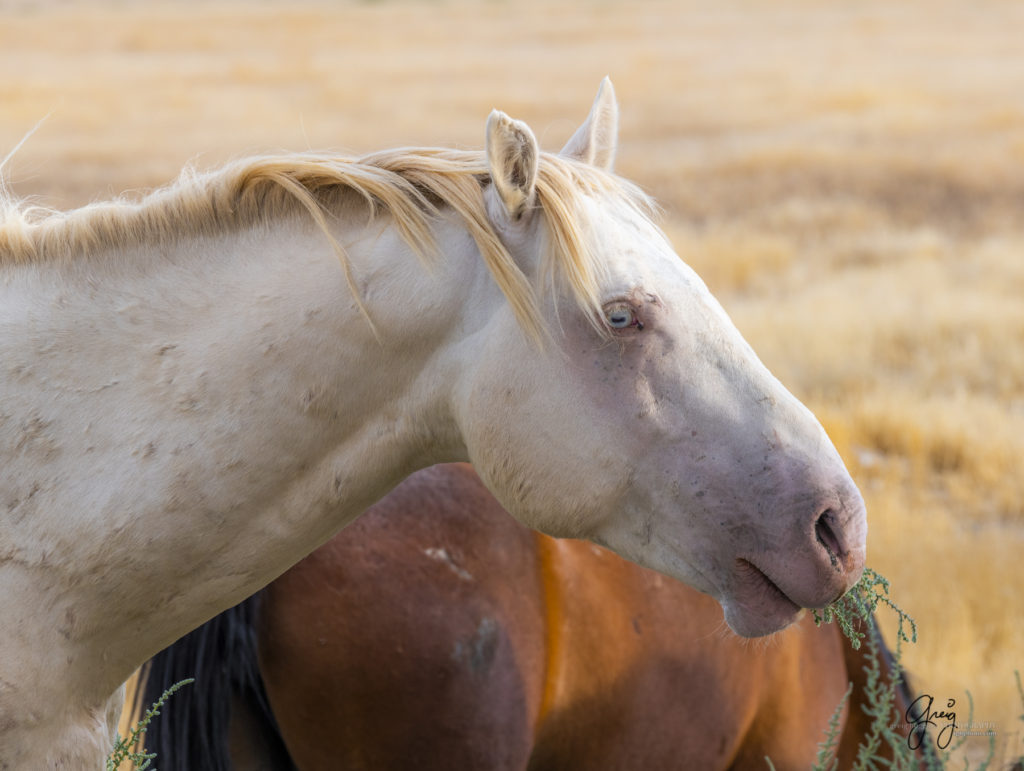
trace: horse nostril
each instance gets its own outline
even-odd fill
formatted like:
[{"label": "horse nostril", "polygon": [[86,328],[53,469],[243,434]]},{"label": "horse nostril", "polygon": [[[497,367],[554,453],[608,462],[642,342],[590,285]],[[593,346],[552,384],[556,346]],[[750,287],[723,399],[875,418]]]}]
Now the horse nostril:
[{"label": "horse nostril", "polygon": [[846,555],[839,538],[833,528],[834,512],[830,509],[826,509],[818,518],[815,524],[815,535],[817,540],[828,552],[831,563],[834,568],[840,568],[840,558]]}]

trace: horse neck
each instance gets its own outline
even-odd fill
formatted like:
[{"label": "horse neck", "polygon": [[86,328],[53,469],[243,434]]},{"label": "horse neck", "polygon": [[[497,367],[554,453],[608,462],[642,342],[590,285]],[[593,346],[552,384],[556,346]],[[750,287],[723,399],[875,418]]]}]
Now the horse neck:
[{"label": "horse neck", "polygon": [[[0,554],[0,613],[18,633],[0,635],[0,677],[17,696],[0,698],[0,726],[10,716],[46,713],[54,702],[97,705],[145,659],[196,625],[253,592],[317,546],[417,467],[465,455],[447,405],[445,382],[460,365],[452,337],[465,322],[458,309],[473,306],[452,289],[474,287],[465,247],[450,246],[436,271],[426,271],[383,221],[354,233],[343,227],[338,234],[382,340],[376,341],[346,285],[337,255],[316,228],[288,220],[268,229],[137,250],[117,257],[92,256],[67,265],[41,264],[15,269],[0,286],[0,324],[15,331],[0,336],[0,359],[11,376],[0,380],[0,437],[0,499],[16,503],[0,514],[4,537]],[[0,745],[16,748],[17,719]],[[45,655],[24,640],[52,640]],[[46,733],[61,729],[34,723]]]}]

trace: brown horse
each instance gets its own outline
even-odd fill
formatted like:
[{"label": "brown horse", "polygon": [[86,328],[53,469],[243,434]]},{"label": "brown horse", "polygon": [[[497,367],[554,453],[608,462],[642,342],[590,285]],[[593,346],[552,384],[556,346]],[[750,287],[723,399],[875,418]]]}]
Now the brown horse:
[{"label": "brown horse", "polygon": [[849,767],[868,726],[863,710],[865,653],[853,651],[834,626],[817,627],[809,617],[765,640],[748,641],[729,633],[716,600],[586,542],[554,539],[528,530],[508,516],[467,465],[446,465],[416,473],[333,540],[281,576],[254,599],[219,616],[163,652],[149,665],[145,704],[176,679],[196,675],[197,683],[173,697],[147,738],[164,771],[214,769],[687,769],[764,768],[767,755],[778,769],[811,767],[829,720],[851,680],[855,688],[843,716],[839,767]]}]

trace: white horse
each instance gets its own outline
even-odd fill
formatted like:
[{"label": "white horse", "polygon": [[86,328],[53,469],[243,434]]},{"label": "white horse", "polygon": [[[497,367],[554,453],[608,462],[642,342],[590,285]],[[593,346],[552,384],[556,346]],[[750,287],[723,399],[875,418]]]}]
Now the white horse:
[{"label": "white horse", "polygon": [[189,175],[137,202],[111,202],[61,214],[5,202],[0,241],[0,769],[99,768],[109,746],[119,687],[137,665],[199,623],[260,588],[348,523],[413,470],[441,461],[470,460],[501,502],[523,522],[549,534],[587,538],[717,597],[732,628],[744,636],[767,634],[792,622],[801,607],[823,606],[845,592],[862,572],[866,528],[863,501],[820,425],[766,370],[695,274],[677,257],[649,217],[644,196],[612,173],[618,107],[606,80],[588,118],[559,155],[542,154],[529,127],[495,111],[486,125],[486,151],[400,150],[354,160],[308,155],[252,158],[203,176]]}]

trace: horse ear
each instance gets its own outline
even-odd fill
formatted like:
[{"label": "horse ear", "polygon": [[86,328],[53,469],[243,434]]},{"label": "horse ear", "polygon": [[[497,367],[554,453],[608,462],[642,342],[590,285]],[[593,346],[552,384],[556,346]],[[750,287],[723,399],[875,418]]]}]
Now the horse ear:
[{"label": "horse ear", "polygon": [[523,122],[514,120],[504,113],[494,109],[489,117],[486,129],[486,152],[493,185],[509,217],[519,219],[534,202],[539,152],[537,140],[528,126]]},{"label": "horse ear", "polygon": [[612,171],[617,144],[618,124],[618,107],[612,84],[609,78],[605,77],[601,83],[590,113],[585,121],[570,139],[561,152],[562,156],[573,158],[593,165],[606,171]]}]

